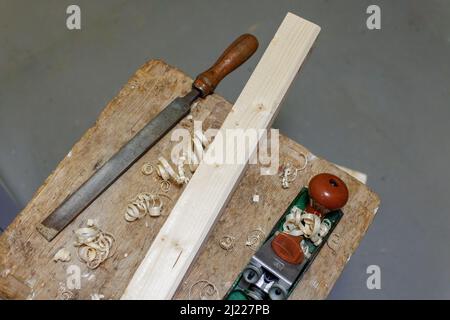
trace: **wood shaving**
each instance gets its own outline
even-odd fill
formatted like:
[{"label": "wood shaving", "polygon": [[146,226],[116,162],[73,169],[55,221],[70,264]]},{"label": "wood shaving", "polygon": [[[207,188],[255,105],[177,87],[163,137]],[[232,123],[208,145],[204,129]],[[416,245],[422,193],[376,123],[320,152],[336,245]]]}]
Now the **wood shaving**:
[{"label": "wood shaving", "polygon": [[247,240],[245,244],[246,246],[255,251],[258,249],[259,245],[265,238],[265,232],[259,228],[250,232],[250,233],[247,238]]},{"label": "wood shaving", "polygon": [[189,182],[189,178],[185,175],[184,167],[186,159],[186,156],[184,155],[179,158],[177,166],[178,172],[177,184],[186,184]]},{"label": "wood shaving", "polygon": [[62,300],[72,300],[74,297],[74,295],[72,291],[65,291],[61,293],[60,298]]},{"label": "wood shaving", "polygon": [[93,300],[101,300],[105,298],[106,297],[102,294],[95,293],[90,295],[92,301]]},{"label": "wood shaving", "polygon": [[300,244],[301,247],[304,254],[306,258],[310,258],[311,256],[311,254],[309,250],[308,246],[304,240],[302,240]]},{"label": "wood shaving", "polygon": [[86,264],[88,268],[95,269],[102,263],[112,255],[112,250],[115,240],[114,235],[104,232],[95,225],[80,228],[75,231],[76,240],[74,246],[78,248],[77,253],[79,259]]},{"label": "wood shaving", "polygon": [[128,205],[126,209],[125,216],[125,221],[132,222],[142,218],[147,214],[154,217],[160,216],[163,208],[163,203],[161,199],[158,195],[144,192],[137,195],[135,199],[130,203]]},{"label": "wood shaving", "polygon": [[192,142],[187,153],[182,154],[175,163],[177,172],[174,169],[167,159],[161,156],[158,159],[158,163],[156,167],[156,171],[158,175],[165,183],[161,182],[161,189],[166,193],[170,187],[170,179],[178,185],[187,184],[191,180],[187,176],[184,167],[187,163],[191,172],[194,173],[203,157],[204,149],[208,147],[210,142],[203,132],[198,130],[194,133],[194,136],[191,140]]},{"label": "wood shaving", "polygon": [[74,297],[74,293],[66,288],[64,284],[62,283],[59,284],[58,293],[58,299],[63,300],[72,300]]},{"label": "wood shaving", "polygon": [[11,273],[11,269],[5,269],[0,273],[0,277],[5,278]]},{"label": "wood shaving", "polygon": [[187,159],[185,154],[178,159],[177,165],[176,163],[178,173],[177,174],[169,163],[164,157],[159,157],[158,159],[160,163],[157,167],[157,172],[160,177],[165,181],[169,182],[170,179],[179,185],[184,184],[188,184],[189,180],[185,173],[184,166]]},{"label": "wood shaving", "polygon": [[97,220],[93,219],[88,219],[86,224],[88,227],[92,227],[96,225],[97,225]]},{"label": "wood shaving", "polygon": [[160,193],[156,194],[145,192],[138,194],[132,202],[127,205],[126,211],[124,215],[125,221],[132,222],[142,218],[147,214],[153,217],[160,217],[165,206],[162,199],[163,197],[169,199],[167,200],[173,201],[172,198],[165,194]]},{"label": "wood shaving", "polygon": [[224,236],[219,242],[220,247],[225,250],[227,251],[231,251],[234,247],[235,243],[235,237],[226,235],[228,236]]},{"label": "wood shaving", "polygon": [[160,187],[163,192],[167,192],[166,193],[170,191],[171,185],[170,181],[162,180],[160,184]]},{"label": "wood shaving", "polygon": [[67,262],[71,260],[71,253],[65,248],[60,248],[62,249],[58,250],[56,254],[54,255],[53,260],[55,262],[61,261],[62,262]]},{"label": "wood shaving", "polygon": [[207,300],[215,295],[217,300],[221,299],[220,298],[219,292],[217,288],[214,284],[207,280],[200,280],[196,282],[189,288],[188,295],[188,299],[192,301],[192,292],[194,288],[198,286],[203,285],[200,289],[199,292],[198,298],[195,299],[201,298],[199,299],[203,300]]},{"label": "wood shaving", "polygon": [[142,166],[141,170],[142,174],[147,175],[151,175],[153,173],[154,169],[153,165],[150,163],[146,163]]},{"label": "wood shaving", "polygon": [[169,163],[164,157],[160,156],[158,159],[159,163],[160,161],[160,166],[158,166],[160,174],[161,172],[162,174],[163,170],[168,174],[163,174],[159,175],[165,180],[169,180],[162,177],[167,175],[175,181],[178,181],[178,176],[172,167]]},{"label": "wood shaving", "polygon": [[189,168],[192,174],[193,173],[196,171],[196,170],[198,166],[200,161],[199,160],[197,157],[197,156],[193,150],[190,150],[188,154],[188,158]]},{"label": "wood shaving", "polygon": [[196,130],[193,135],[192,139],[191,150],[187,154],[187,158],[189,165],[190,170],[193,174],[195,172],[200,162],[203,158],[206,149],[209,147],[210,143],[209,139],[206,136],[201,130]]},{"label": "wood shaving", "polygon": [[310,239],[316,246],[320,245],[323,239],[327,234],[331,227],[331,221],[325,218],[322,222],[319,216],[306,212],[302,210],[297,207],[293,207],[290,212],[286,217],[286,219],[283,225],[283,232],[287,233],[294,236],[303,236]]},{"label": "wood shaving", "polygon": [[162,165],[158,164],[157,167],[156,171],[159,177],[160,176],[163,180],[163,181],[167,181],[171,178],[170,177],[168,173]]},{"label": "wood shaving", "polygon": [[300,152],[300,157],[304,158],[304,162],[303,166],[298,168],[294,167],[291,163],[288,162],[288,163],[282,166],[282,169],[280,175],[282,188],[286,189],[290,187],[290,183],[294,182],[298,176],[298,172],[301,171],[305,170],[308,164],[308,158],[304,153]]}]

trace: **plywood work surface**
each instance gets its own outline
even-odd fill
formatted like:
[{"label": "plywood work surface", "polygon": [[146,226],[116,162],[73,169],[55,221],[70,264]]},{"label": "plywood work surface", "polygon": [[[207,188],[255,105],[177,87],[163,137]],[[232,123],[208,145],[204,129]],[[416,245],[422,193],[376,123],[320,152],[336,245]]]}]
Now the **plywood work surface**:
[{"label": "plywood work surface", "polygon": [[[159,190],[160,179],[155,175],[146,176],[141,173],[141,167],[145,162],[156,163],[160,154],[169,159],[174,142],[170,141],[170,133],[149,151],[50,243],[34,230],[36,225],[55,209],[70,193],[74,191],[155,115],[176,97],[185,94],[190,88],[192,80],[180,71],[162,62],[153,60],[141,67],[103,111],[96,122],[74,146],[40,188],[26,207],[0,237],[0,297],[11,299],[61,299],[69,297],[76,299],[91,299],[92,295],[99,294],[108,299],[119,299],[183,190],[173,184],[168,194],[172,200],[167,200],[163,216],[156,218],[147,217],[132,223],[125,222],[124,217],[125,207],[139,192]],[[208,280],[216,286],[219,298],[224,295],[236,277],[249,260],[254,251],[244,244],[252,230],[260,229],[267,233],[297,194],[313,175],[322,172],[331,172],[342,178],[349,185],[350,199],[344,210],[343,218],[291,297],[295,299],[321,299],[326,297],[351,255],[357,247],[373,219],[379,204],[379,198],[364,185],[332,164],[311,154],[303,147],[286,137],[281,136],[280,151],[281,163],[290,162],[297,166],[303,162],[300,152],[308,154],[311,160],[305,171],[294,181],[289,189],[282,189],[278,176],[260,176],[258,165],[250,165],[227,206],[202,248],[175,295],[176,299],[189,299],[189,288],[200,280]],[[115,254],[95,270],[90,270],[77,259],[73,231],[86,223],[88,219],[95,219],[102,229],[114,235],[116,239]],[[218,95],[213,95],[197,104],[191,112],[194,120],[204,120],[204,128],[220,128],[232,105]],[[73,265],[80,267],[80,289],[67,289],[67,279]],[[70,262],[53,262],[52,257],[63,246],[73,254]],[[234,249],[228,252],[220,247],[219,242],[225,236],[235,237]],[[185,119],[176,126],[190,128],[193,120]],[[190,293],[192,298],[199,298],[195,286]],[[253,204],[252,196],[259,194],[259,202]]]}]

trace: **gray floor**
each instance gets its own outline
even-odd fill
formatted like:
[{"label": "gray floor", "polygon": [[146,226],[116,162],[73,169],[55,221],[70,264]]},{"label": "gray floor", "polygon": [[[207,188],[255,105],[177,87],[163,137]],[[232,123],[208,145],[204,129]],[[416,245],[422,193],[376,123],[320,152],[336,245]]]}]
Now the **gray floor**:
[{"label": "gray floor", "polygon": [[[231,101],[235,100],[286,12],[291,11],[319,24],[323,28],[313,53],[289,92],[275,126],[319,155],[337,163],[366,172],[369,176],[369,184],[382,197],[382,205],[375,221],[332,292],[331,299],[360,298],[450,298],[449,201],[450,190],[448,125],[450,117],[450,1],[362,1],[290,0],[267,1],[131,1],[120,0],[96,1],[72,1],[50,0],[33,1],[1,0],[0,5],[0,178],[20,208],[28,202],[37,188],[95,119],[104,106],[143,62],[152,58],[161,58],[185,71],[192,76],[209,65],[228,42],[241,33],[249,31],[259,37],[261,48],[254,59],[223,82],[218,92]],[[74,2],[82,7],[82,31],[75,32],[65,29],[65,8]],[[376,3],[382,8],[382,30],[370,32],[365,26],[367,5]],[[367,290],[366,267],[379,264],[382,274],[382,290]],[[2,216],[15,214],[14,210],[3,209]]]}]

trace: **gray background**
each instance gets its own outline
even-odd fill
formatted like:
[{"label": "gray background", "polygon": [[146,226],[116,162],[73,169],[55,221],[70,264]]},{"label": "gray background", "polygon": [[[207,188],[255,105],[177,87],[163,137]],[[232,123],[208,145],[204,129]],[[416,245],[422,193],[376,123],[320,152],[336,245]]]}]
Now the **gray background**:
[{"label": "gray background", "polygon": [[[331,298],[450,298],[449,201],[450,188],[448,126],[450,114],[450,1],[323,1],[316,0],[302,1],[127,1],[123,0],[81,1],[42,0],[36,1],[0,0],[0,178],[3,183],[0,209],[3,227],[15,213],[29,201],[37,188],[87,129],[91,126],[102,109],[140,65],[150,58],[161,58],[194,76],[208,66],[228,43],[242,32],[253,32],[260,41],[260,49],[252,60],[222,83],[217,91],[231,101],[235,100],[287,11],[291,11],[320,25],[323,29],[313,52],[291,89],[274,126],[321,156],[335,162],[368,173],[370,187],[381,195],[382,205],[372,226],[332,291]],[[82,8],[82,31],[70,31],[65,28],[66,7],[74,2]],[[379,4],[382,10],[382,30],[370,32],[365,25],[368,4]],[[382,290],[368,290],[366,268],[373,264],[380,265],[382,273]]]}]

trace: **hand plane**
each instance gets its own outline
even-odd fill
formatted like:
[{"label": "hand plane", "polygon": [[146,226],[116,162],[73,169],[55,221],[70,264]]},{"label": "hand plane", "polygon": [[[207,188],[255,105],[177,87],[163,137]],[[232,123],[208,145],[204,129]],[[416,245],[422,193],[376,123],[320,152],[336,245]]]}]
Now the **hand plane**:
[{"label": "hand plane", "polygon": [[238,277],[226,296],[226,300],[282,300],[287,299],[322,247],[343,215],[341,209],[346,203],[348,199],[348,189],[344,182],[336,176],[326,173],[315,175],[310,181],[307,188],[303,188],[277,223],[258,251],[253,255],[249,263]]}]

